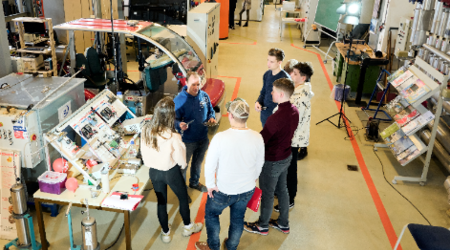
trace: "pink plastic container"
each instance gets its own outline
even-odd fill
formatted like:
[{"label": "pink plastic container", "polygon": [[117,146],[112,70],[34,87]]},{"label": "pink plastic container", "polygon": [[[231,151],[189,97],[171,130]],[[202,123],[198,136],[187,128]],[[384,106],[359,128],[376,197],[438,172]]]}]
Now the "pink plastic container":
[{"label": "pink plastic container", "polygon": [[39,178],[38,176],[38,180],[40,191],[48,193],[60,195],[66,188],[65,187],[65,183],[67,179],[67,174],[65,173],[60,173],[49,171],[45,171]]}]

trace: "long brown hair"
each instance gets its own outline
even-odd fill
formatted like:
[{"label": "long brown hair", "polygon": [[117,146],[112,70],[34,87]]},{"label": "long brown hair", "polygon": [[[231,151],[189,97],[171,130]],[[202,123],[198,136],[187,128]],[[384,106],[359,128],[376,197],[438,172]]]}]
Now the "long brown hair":
[{"label": "long brown hair", "polygon": [[167,129],[173,133],[177,133],[174,126],[175,118],[175,103],[171,97],[165,97],[158,102],[155,107],[153,116],[150,122],[144,126],[142,132],[142,136],[146,144],[159,151],[159,148],[157,144],[157,137],[159,136],[165,139],[169,139],[162,136],[162,135]]}]

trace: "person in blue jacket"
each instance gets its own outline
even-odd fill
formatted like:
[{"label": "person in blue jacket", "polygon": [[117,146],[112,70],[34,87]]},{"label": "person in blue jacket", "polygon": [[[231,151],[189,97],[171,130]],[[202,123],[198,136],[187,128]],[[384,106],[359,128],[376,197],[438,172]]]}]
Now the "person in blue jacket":
[{"label": "person in blue jacket", "polygon": [[[216,123],[214,111],[208,94],[200,89],[200,83],[201,79],[197,72],[188,72],[186,86],[184,86],[179,94],[174,98],[176,118],[175,124],[176,128],[181,134],[186,147],[186,160],[188,164],[192,157],[190,172],[189,187],[203,192],[207,192],[207,188],[199,182],[201,171],[201,164],[203,160],[209,144],[208,131],[208,127],[203,124],[209,122]],[[183,172],[184,179],[186,179],[187,167]]]},{"label": "person in blue jacket", "polygon": [[291,79],[290,78],[289,74],[284,71],[281,67],[281,65],[285,57],[284,51],[280,49],[276,48],[271,48],[268,53],[267,65],[268,69],[265,73],[263,77],[263,86],[259,96],[255,104],[255,109],[257,112],[261,112],[260,118],[263,128],[269,116],[272,115],[273,111],[277,104],[272,101],[272,97],[271,93],[273,88],[273,82],[278,79],[285,78]]}]

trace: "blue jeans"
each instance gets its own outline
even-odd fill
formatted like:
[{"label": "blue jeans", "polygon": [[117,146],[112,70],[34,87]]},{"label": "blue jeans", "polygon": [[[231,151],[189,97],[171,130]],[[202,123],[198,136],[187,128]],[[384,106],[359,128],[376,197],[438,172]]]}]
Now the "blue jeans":
[{"label": "blue jeans", "polygon": [[210,198],[208,197],[205,209],[205,223],[207,231],[207,242],[211,250],[220,250],[220,241],[219,237],[220,229],[220,225],[219,216],[225,208],[230,207],[230,226],[228,232],[228,239],[226,242],[226,246],[228,250],[236,250],[239,244],[241,235],[242,235],[244,224],[244,217],[247,205],[254,192],[254,189],[245,193],[234,195],[228,195],[220,192],[213,191],[214,198]]},{"label": "blue jeans", "polygon": [[[187,165],[192,158],[190,169],[190,175],[189,184],[195,186],[199,184],[199,180],[201,172],[201,165],[203,161],[204,157],[209,145],[209,139],[207,138],[205,139],[197,142],[191,143],[185,143],[186,149],[186,157]],[[183,172],[183,176],[186,181],[186,174],[187,168],[186,168],[181,172]]]},{"label": "blue jeans", "polygon": [[259,224],[260,227],[268,228],[273,209],[274,199],[274,194],[276,191],[278,199],[280,212],[278,223],[282,226],[289,227],[289,196],[287,186],[287,174],[292,155],[287,158],[279,161],[265,161],[259,179],[259,185],[262,191]]}]

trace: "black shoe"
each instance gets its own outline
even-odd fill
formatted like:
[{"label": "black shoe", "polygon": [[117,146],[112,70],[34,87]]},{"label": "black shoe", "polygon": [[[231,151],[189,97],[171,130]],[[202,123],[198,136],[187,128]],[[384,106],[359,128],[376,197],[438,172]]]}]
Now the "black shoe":
[{"label": "black shoe", "polygon": [[259,227],[259,226],[258,222],[254,222],[252,223],[248,222],[244,222],[244,230],[248,232],[263,235],[268,235],[269,229],[270,228],[265,228]]},{"label": "black shoe", "polygon": [[[275,213],[276,212],[280,213],[279,212],[279,205],[278,205],[274,206]],[[292,209],[294,206],[295,205],[293,201],[292,203],[289,204],[289,209]]]},{"label": "black shoe", "polygon": [[241,24],[242,26],[241,21],[240,21],[236,23],[236,25],[241,26]]},{"label": "black shoe", "polygon": [[305,158],[308,154],[307,149],[307,147],[304,147],[300,148],[300,150],[297,156],[297,160],[301,160]]},{"label": "black shoe", "polygon": [[196,184],[198,185],[193,185],[189,184],[189,187],[193,189],[195,189],[202,192],[208,192],[207,187],[200,183]]},{"label": "black shoe", "polygon": [[244,27],[248,27],[248,22],[247,22],[242,26]]},{"label": "black shoe", "polygon": [[188,202],[189,204],[192,203],[191,197],[188,195]]},{"label": "black shoe", "polygon": [[290,230],[290,228],[289,227],[285,227],[278,224],[277,220],[271,219],[270,218],[269,225],[269,226],[274,228],[284,233],[285,234],[289,234]]},{"label": "black shoe", "polygon": [[233,26],[229,26],[229,29],[234,30],[235,30],[235,27]]}]

